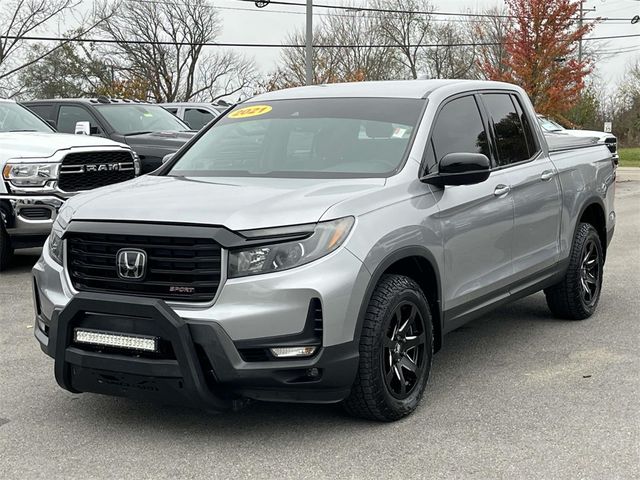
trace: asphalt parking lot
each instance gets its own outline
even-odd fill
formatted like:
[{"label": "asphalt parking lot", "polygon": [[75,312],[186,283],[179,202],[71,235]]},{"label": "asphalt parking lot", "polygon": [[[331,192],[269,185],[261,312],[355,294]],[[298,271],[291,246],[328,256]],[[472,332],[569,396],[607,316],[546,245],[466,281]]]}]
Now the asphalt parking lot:
[{"label": "asphalt parking lot", "polygon": [[640,353],[640,171],[621,170],[617,191],[618,224],[605,269],[605,283],[598,313],[583,323],[551,319],[541,293],[503,308],[448,335],[444,348],[436,357],[426,397],[414,416],[390,425],[350,419],[336,406],[256,404],[234,414],[210,415],[196,411],[87,394],[74,395],[58,388],[53,375],[53,361],[41,352],[33,336],[29,269],[39,254],[34,250],[18,256],[14,267],[0,276],[0,478],[313,478],[371,478],[640,479]]}]

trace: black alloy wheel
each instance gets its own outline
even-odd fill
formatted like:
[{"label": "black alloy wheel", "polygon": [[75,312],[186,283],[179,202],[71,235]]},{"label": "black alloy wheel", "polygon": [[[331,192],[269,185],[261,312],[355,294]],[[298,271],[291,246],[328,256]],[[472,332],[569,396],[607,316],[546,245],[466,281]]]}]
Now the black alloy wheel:
[{"label": "black alloy wheel", "polygon": [[600,278],[601,274],[601,259],[599,254],[599,250],[594,239],[590,238],[585,244],[583,251],[583,256],[580,271],[580,278],[582,289],[582,299],[586,307],[591,308],[594,304],[598,300],[601,286]]},{"label": "black alloy wheel", "polygon": [[426,339],[424,319],[416,305],[410,301],[404,301],[397,306],[390,318],[383,341],[382,358],[382,367],[386,386],[390,394],[397,399],[406,399],[413,391],[424,372],[425,366],[425,359]]}]

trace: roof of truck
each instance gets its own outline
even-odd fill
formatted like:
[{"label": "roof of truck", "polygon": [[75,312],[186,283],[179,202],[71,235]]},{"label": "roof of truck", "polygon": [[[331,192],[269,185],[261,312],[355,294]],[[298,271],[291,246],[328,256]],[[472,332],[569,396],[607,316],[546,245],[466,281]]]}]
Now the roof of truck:
[{"label": "roof of truck", "polygon": [[137,104],[150,105],[150,102],[133,99],[129,99],[115,98],[99,96],[100,97],[84,98],[65,98],[43,99],[34,100],[22,102],[22,103],[27,104],[52,103],[79,103],[95,105],[108,104],[118,104],[122,105],[131,104]]},{"label": "roof of truck", "polygon": [[513,85],[501,82],[453,79],[432,79],[426,80],[376,81],[327,84],[290,88],[262,94],[255,96],[249,101],[265,101],[283,99],[306,98],[357,97],[400,98],[413,98],[418,99],[425,98],[431,93],[440,88],[462,84],[469,89],[503,89],[508,87],[513,89],[518,88]]}]

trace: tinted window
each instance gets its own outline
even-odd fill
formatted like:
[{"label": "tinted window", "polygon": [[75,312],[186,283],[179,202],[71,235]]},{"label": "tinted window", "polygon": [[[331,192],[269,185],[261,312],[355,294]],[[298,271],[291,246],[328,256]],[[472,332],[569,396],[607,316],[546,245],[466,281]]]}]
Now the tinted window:
[{"label": "tinted window", "polygon": [[497,143],[498,153],[498,165],[507,165],[525,160],[530,157],[527,146],[524,130],[521,119],[509,94],[484,94],[483,99],[488,109],[492,120]]},{"label": "tinted window", "polygon": [[451,101],[443,107],[438,116],[434,128],[432,138],[435,157],[438,162],[449,153],[481,153],[490,156],[486,133],[478,107],[473,96],[466,96]]},{"label": "tinted window", "polygon": [[191,128],[195,130],[199,130],[216,117],[210,112],[206,110],[197,108],[187,108],[185,111],[184,120]]},{"label": "tinted window", "polygon": [[188,130],[188,126],[161,106],[145,104],[103,104],[95,106],[117,133],[128,135],[156,132],[177,131],[184,131]]},{"label": "tinted window", "polygon": [[204,136],[182,155],[171,171],[171,175],[206,176],[240,176],[303,177],[316,178],[349,176],[354,177],[386,176],[393,173],[403,161],[424,104],[424,100],[369,98],[347,98],[343,99],[308,99],[282,100],[265,103],[240,105],[210,128]]},{"label": "tinted window", "polygon": [[53,107],[52,105],[28,105],[27,108],[35,113],[45,120],[55,120],[55,119],[52,113]]},{"label": "tinted window", "polygon": [[527,143],[528,154],[528,158],[531,158],[538,150],[538,146],[537,142],[535,138],[534,131],[528,117],[525,113],[519,100],[517,96],[512,95],[512,99],[516,107],[518,114],[520,117],[524,130],[525,136]]},{"label": "tinted window", "polygon": [[164,108],[172,114],[175,115],[177,115],[178,109],[179,108],[173,107],[166,107]]},{"label": "tinted window", "polygon": [[91,114],[85,109],[78,106],[62,105],[59,110],[57,125],[57,131],[64,133],[75,133],[75,129],[76,123],[85,121],[89,122],[92,129],[98,128],[97,127],[95,120]]}]

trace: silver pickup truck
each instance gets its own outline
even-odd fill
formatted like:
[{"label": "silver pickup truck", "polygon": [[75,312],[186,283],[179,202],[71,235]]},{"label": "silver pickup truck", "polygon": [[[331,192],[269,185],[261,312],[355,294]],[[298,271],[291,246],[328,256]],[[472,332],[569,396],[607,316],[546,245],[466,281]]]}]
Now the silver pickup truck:
[{"label": "silver pickup truck", "polygon": [[42,246],[50,231],[59,209],[65,200],[80,192],[120,182],[134,178],[140,171],[139,159],[129,146],[105,139],[78,135],[58,134],[51,126],[26,108],[12,101],[0,99],[0,169],[2,177],[0,181],[0,272],[8,266],[15,249]]},{"label": "silver pickup truck", "polygon": [[397,420],[416,409],[427,384],[434,354],[442,347],[445,334],[496,307],[544,289],[551,314],[575,321],[592,316],[600,298],[606,253],[615,225],[614,200],[615,166],[607,146],[569,137],[549,146],[524,91],[510,84],[474,81],[430,80],[341,84],[297,88],[259,95],[215,120],[156,172],[128,183],[73,197],[61,210],[48,243],[33,270],[36,313],[35,335],[44,352],[55,359],[55,377],[60,386],[72,392],[92,392],[193,405],[218,411],[239,407],[249,400],[342,403],[351,414],[384,421]]}]

